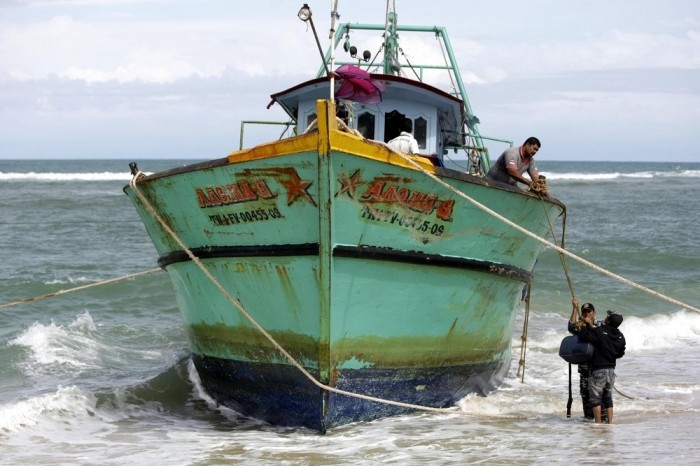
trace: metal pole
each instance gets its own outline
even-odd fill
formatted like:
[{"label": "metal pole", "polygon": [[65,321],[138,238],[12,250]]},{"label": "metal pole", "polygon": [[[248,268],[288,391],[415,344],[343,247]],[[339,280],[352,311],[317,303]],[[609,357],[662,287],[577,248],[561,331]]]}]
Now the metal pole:
[{"label": "metal pole", "polygon": [[[337,6],[338,0],[331,0],[332,9],[331,14],[331,27],[329,35],[329,39],[331,40],[330,52],[331,50],[330,61],[330,70],[334,70],[335,52],[335,47],[333,41],[335,30],[335,22],[338,17]],[[334,102],[335,73],[327,71],[330,76],[330,101]]]}]

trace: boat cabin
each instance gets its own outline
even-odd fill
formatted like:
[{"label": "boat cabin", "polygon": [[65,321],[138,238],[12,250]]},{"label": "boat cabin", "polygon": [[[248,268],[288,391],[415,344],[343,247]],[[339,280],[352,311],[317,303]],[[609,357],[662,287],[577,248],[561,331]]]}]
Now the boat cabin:
[{"label": "boat cabin", "polygon": [[[423,155],[435,155],[441,160],[444,153],[449,147],[461,147],[464,143],[463,126],[464,118],[464,106],[461,100],[432,86],[416,81],[397,76],[378,74],[371,74],[370,78],[382,84],[384,89],[380,102],[371,104],[340,100],[337,109],[337,116],[343,119],[348,126],[360,132],[365,138],[387,142],[400,134],[400,125],[404,118],[413,120],[414,136],[418,142],[419,152]],[[325,77],[305,82],[289,89],[273,95],[271,105],[276,101],[297,124],[298,132],[303,132],[316,118],[316,100],[329,98],[329,78]]]}]

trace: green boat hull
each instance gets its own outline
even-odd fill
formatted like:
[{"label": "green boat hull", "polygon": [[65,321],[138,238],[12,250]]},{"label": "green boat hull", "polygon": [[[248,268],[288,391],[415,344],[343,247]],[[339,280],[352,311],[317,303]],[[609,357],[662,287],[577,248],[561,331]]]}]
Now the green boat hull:
[{"label": "green boat hull", "polygon": [[542,245],[458,196],[460,191],[541,237],[549,229],[549,222],[564,211],[562,205],[506,186],[492,186],[482,178],[435,167],[432,172],[453,189],[442,186],[380,145],[332,131],[327,141],[320,131],[216,160],[141,178],[136,185],[153,211],[128,186],[125,190],[134,202],[160,255],[159,264],[169,272],[188,333],[194,362],[205,387],[217,400],[243,413],[280,425],[302,426],[322,431],[334,426],[405,412],[406,408],[364,400],[319,388],[291,363],[229,300],[156,218],[160,217],[222,287],[229,292],[261,327],[322,385],[380,398],[434,407],[448,407],[469,393],[487,394],[501,383],[510,363],[512,334],[517,310]]}]

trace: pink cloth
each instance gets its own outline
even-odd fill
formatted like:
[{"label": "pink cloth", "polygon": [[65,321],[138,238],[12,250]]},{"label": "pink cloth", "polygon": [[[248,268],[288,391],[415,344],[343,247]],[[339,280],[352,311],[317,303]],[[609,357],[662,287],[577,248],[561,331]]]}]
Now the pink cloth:
[{"label": "pink cloth", "polygon": [[347,64],[338,68],[334,73],[343,80],[341,85],[335,94],[337,99],[343,99],[361,103],[378,103],[382,101],[382,96],[385,90],[383,84],[379,81],[370,78],[369,73],[353,65]]}]

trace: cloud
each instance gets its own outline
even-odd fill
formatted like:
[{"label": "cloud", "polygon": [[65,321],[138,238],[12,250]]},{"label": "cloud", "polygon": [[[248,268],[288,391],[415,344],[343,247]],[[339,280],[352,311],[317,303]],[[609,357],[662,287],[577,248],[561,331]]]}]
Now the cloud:
[{"label": "cloud", "polygon": [[[307,74],[318,66],[318,58],[312,51],[314,38],[303,23],[291,21],[286,17],[269,15],[258,19],[236,18],[221,19],[213,18],[138,20],[128,16],[118,17],[112,12],[104,17],[80,19],[67,15],[59,15],[42,20],[13,24],[0,31],[0,77],[21,80],[45,78],[52,75],[90,82],[125,82],[136,81],[166,83],[189,77],[220,77],[226,68],[240,70],[251,76],[271,76],[277,74]],[[459,34],[452,44],[468,83],[483,84],[509,79],[582,70],[669,67],[700,69],[700,30],[691,28],[698,22],[684,21],[674,34],[611,30],[589,36],[560,39],[554,36],[536,41],[508,41],[491,38],[468,39]],[[403,33],[401,55],[413,63],[427,58],[437,64],[443,63],[444,51],[437,48],[436,42]],[[379,44],[376,33],[356,43],[361,50],[368,48],[374,56]],[[90,4],[88,0],[58,2],[66,4]],[[285,31],[269,35],[268,31]],[[123,4],[123,0],[111,3]]]},{"label": "cloud", "polygon": [[[0,3],[0,8],[6,7],[9,8],[25,8],[35,6],[103,6],[110,5],[131,4],[144,3],[144,0],[2,0]],[[147,0],[152,3],[161,2],[168,2],[172,0]]]},{"label": "cloud", "polygon": [[469,45],[458,44],[457,54],[463,67],[479,78],[471,81],[480,85],[509,79],[521,79],[525,77],[542,76],[576,72],[606,70],[671,68],[686,69],[700,69],[700,33],[691,30],[682,36],[673,36],[661,34],[626,33],[618,31],[614,31],[603,37],[592,40],[552,41],[539,43],[503,44],[481,44],[477,52],[470,49]]},{"label": "cloud", "polygon": [[[222,0],[183,1],[161,0],[20,0],[0,2],[0,124],[0,156],[42,150],[46,153],[80,152],[88,155],[101,140],[110,140],[110,154],[165,149],[187,157],[205,138],[213,153],[236,142],[241,119],[284,119],[278,107],[266,111],[269,95],[315,76],[321,62],[310,27],[294,18],[300,5],[290,0],[265,0],[233,3]],[[641,0],[637,8],[596,0],[580,4],[537,0],[483,5],[469,15],[436,15],[420,4],[399,4],[399,24],[435,23],[446,27],[483,134],[519,140],[534,133],[546,140],[542,157],[561,152],[590,134],[616,148],[642,140],[659,146],[672,139],[688,147],[700,147],[695,127],[700,119],[700,11],[695,2],[681,0],[671,9],[654,1]],[[401,56],[412,63],[444,64],[444,53],[431,36],[421,40],[409,32],[401,32]],[[342,21],[382,21],[385,7],[373,0],[341,1]],[[380,49],[381,30],[363,34],[351,31],[351,43],[375,56]],[[318,7],[314,15],[322,46],[326,47],[329,18],[325,9]],[[454,84],[445,78],[439,86],[448,92]],[[435,70],[415,69],[420,76],[432,76]],[[445,1],[445,8],[464,8],[460,4]],[[337,61],[349,59],[339,47]],[[413,77],[409,65],[402,70]]]},{"label": "cloud", "polygon": [[[5,70],[2,76],[18,80],[43,79],[51,75],[89,82],[138,82],[167,83],[194,76],[205,77],[221,77],[225,69],[241,70],[251,76],[266,76],[307,71],[318,60],[313,55],[297,60],[284,61],[279,58],[298,55],[298,50],[307,48],[310,38],[302,33],[283,40],[278,35],[260,34],[261,25],[242,19],[221,20],[161,21],[114,20],[106,23],[80,21],[68,16],[57,16],[48,20],[4,29],[0,35],[0,49],[8,51],[0,57],[0,67]],[[261,23],[272,30],[283,27],[280,20],[271,19]]]}]

